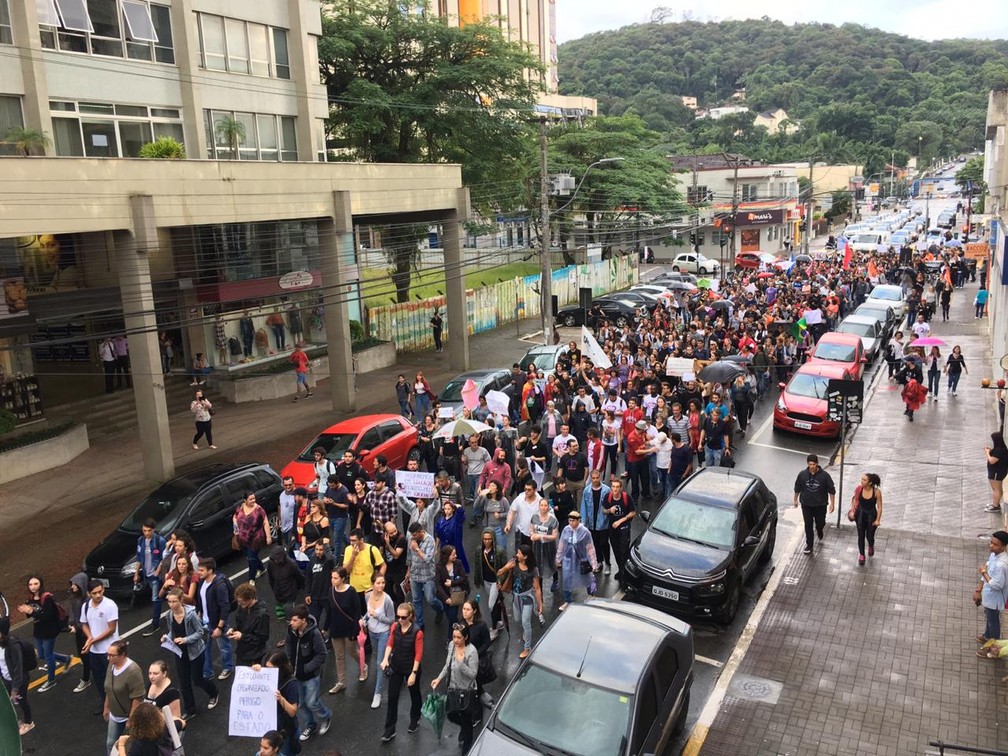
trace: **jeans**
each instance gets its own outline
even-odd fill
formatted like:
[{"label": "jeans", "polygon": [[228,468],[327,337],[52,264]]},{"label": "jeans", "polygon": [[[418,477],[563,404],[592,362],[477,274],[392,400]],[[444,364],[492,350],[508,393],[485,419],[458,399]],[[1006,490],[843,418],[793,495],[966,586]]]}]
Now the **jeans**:
[{"label": "jeans", "polygon": [[708,446],[704,446],[704,465],[707,467],[715,467],[719,466],[723,453],[723,449],[719,448],[717,449],[713,449]]},{"label": "jeans", "polygon": [[806,546],[810,550],[813,545],[813,524],[821,539],[824,529],[827,510],[826,506],[818,507],[811,507],[802,505],[801,509],[803,514]]},{"label": "jeans", "polygon": [[764,398],[770,386],[770,376],[769,371],[765,371],[757,374],[757,395],[759,399]]},{"label": "jeans", "polygon": [[335,517],[330,519],[331,535],[330,544],[338,564],[342,564],[343,555],[346,547],[349,545],[348,536],[348,517]]},{"label": "jeans", "polygon": [[242,548],[247,560],[248,568],[249,580],[254,581],[257,577],[260,571],[265,571],[265,567],[259,555],[258,550],[249,546]]},{"label": "jeans", "polygon": [[89,650],[92,682],[99,697],[99,701],[103,704],[106,696],[105,687],[105,681],[108,665],[108,660],[105,652],[100,653]]},{"label": "jeans", "polygon": [[975,306],[975,318],[981,318],[984,316],[984,312],[986,305],[985,303],[977,303]]},{"label": "jeans", "polygon": [[940,373],[937,369],[933,371],[928,371],[927,375],[928,383],[928,390],[930,394],[937,395],[940,381]]},{"label": "jeans", "polygon": [[666,469],[657,468],[657,480],[656,493],[660,494],[662,501],[668,498],[672,489],[669,471]]},{"label": "jeans", "polygon": [[[466,474],[466,480],[468,488],[467,495],[470,501],[472,502],[477,498],[479,475],[472,475]],[[474,511],[472,522],[476,522],[478,517],[482,517],[482,513],[477,513]]]},{"label": "jeans", "polygon": [[60,662],[68,664],[70,660],[69,656],[55,653],[55,638],[45,639],[35,638],[35,645],[36,651],[39,659],[44,659],[48,667],[47,676],[48,681],[54,681],[56,676],[55,670],[57,658]]},{"label": "jeans", "polygon": [[650,454],[647,459],[648,465],[648,472],[649,490],[654,491],[660,490],[660,486],[658,477],[657,458],[655,454]]},{"label": "jeans", "polygon": [[111,752],[118,738],[125,733],[126,726],[127,722],[117,722],[110,717],[108,718],[107,729],[106,753]]},{"label": "jeans", "polygon": [[384,692],[386,685],[386,676],[380,668],[380,663],[384,656],[384,652],[388,642],[389,630],[377,633],[368,630],[374,655],[373,668],[376,673],[375,695],[380,695]]},{"label": "jeans", "polygon": [[430,401],[429,397],[426,393],[422,394],[415,394],[415,400],[418,417],[421,419],[429,413],[430,409]]},{"label": "jeans", "polygon": [[218,694],[217,686],[212,680],[203,674],[204,657],[210,652],[208,645],[201,654],[194,659],[190,659],[184,647],[182,656],[176,658],[176,665],[178,673],[180,691],[182,698],[182,712],[192,714],[196,712],[195,698],[193,688],[194,684],[199,687],[212,699],[217,698]]},{"label": "jeans", "polygon": [[298,710],[298,718],[301,723],[302,728],[314,728],[320,723],[316,720],[328,721],[333,715],[320,699],[321,683],[321,674],[311,679],[303,681],[297,681],[299,692],[300,704]]},{"label": "jeans", "polygon": [[[223,635],[215,640],[220,653],[222,670],[234,670],[234,663],[233,648],[231,642]],[[211,640],[208,640],[206,648],[204,652],[204,677],[208,679],[213,678],[213,672],[212,649]]]},{"label": "jeans", "polygon": [[[408,681],[409,673],[402,673],[394,670],[388,681],[388,700],[384,734],[389,735],[395,733],[398,714],[398,702],[403,684]],[[420,692],[421,678],[420,670],[418,670],[413,686],[407,686],[411,700],[409,726],[415,726],[419,724],[421,711],[421,696]]]},{"label": "jeans", "polygon": [[436,597],[433,579],[425,582],[418,582],[411,579],[411,594],[416,616],[416,623],[420,628],[424,628],[424,598],[428,602],[435,611],[439,614],[444,611],[444,604]]},{"label": "jeans", "polygon": [[152,627],[159,627],[162,610],[163,599],[159,596],[159,592],[162,586],[163,581],[160,576],[147,576],[145,579],[151,590],[151,601],[152,605],[151,624]]},{"label": "jeans", "polygon": [[996,608],[992,609],[984,607],[986,625],[984,635],[988,640],[1001,640],[1000,608]]},{"label": "jeans", "polygon": [[272,326],[272,328],[277,346],[277,348],[281,350],[285,349],[285,328],[283,324],[277,324]]},{"label": "jeans", "polygon": [[503,603],[500,599],[499,586],[495,579],[491,581],[484,581],[483,585],[486,592],[486,599],[490,613],[491,623],[490,628],[494,628],[498,623],[502,621],[503,611]]},{"label": "jeans", "polygon": [[955,392],[957,389],[958,383],[961,376],[961,372],[954,373],[950,372],[948,374],[948,390]]},{"label": "jeans", "polygon": [[399,404],[401,412],[401,415],[408,418],[412,418],[413,414],[408,404],[408,401],[400,399]]},{"label": "jeans", "polygon": [[532,644],[532,616],[535,603],[535,596],[530,592],[522,594],[515,593],[513,597],[513,613],[516,618],[520,617],[522,628],[522,639],[523,649],[527,651],[531,650]]}]

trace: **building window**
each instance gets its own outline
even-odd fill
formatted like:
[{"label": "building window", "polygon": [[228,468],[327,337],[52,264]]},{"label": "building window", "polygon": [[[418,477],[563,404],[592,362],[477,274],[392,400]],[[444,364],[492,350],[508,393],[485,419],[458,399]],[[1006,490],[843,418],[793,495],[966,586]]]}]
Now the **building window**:
[{"label": "building window", "polygon": [[290,69],[286,30],[255,23],[198,12],[202,68],[209,70],[225,71],[262,77],[290,79]]},{"label": "building window", "polygon": [[13,39],[12,28],[7,0],[0,0],[0,44],[13,44]]},{"label": "building window", "polygon": [[287,221],[266,221],[246,224],[240,223],[199,226],[195,228],[196,279],[199,284],[213,284],[275,277],[291,271],[307,271],[316,269],[319,264],[319,239],[317,222],[313,220],[291,220]]},{"label": "building window", "polygon": [[137,157],[142,146],[161,136],[169,136],[182,143],[183,133],[180,111],[176,108],[161,108],[135,105],[85,102],[51,101],[50,108],[53,118],[54,140],[57,155],[79,157]]},{"label": "building window", "polygon": [[144,0],[41,0],[36,0],[39,18],[41,42],[44,48],[69,52],[118,57],[174,64],[170,10],[168,6],[151,3]]},{"label": "building window", "polygon": [[747,202],[756,200],[758,195],[758,186],[755,184],[742,184],[741,189],[741,202]]},{"label": "building window", "polygon": [[20,97],[0,95],[0,155],[19,155],[17,148],[12,144],[3,141],[6,135],[11,129],[24,127]]},{"label": "building window", "polygon": [[695,186],[697,187],[689,186],[687,188],[687,204],[701,204],[710,201],[708,197],[708,190],[706,186],[702,185]]},{"label": "building window", "polygon": [[[217,110],[204,110],[204,126],[207,137],[207,158],[235,160],[235,142],[237,142],[237,159],[242,160],[275,161],[298,161],[295,117]],[[239,128],[231,129],[231,122],[241,124]]]}]

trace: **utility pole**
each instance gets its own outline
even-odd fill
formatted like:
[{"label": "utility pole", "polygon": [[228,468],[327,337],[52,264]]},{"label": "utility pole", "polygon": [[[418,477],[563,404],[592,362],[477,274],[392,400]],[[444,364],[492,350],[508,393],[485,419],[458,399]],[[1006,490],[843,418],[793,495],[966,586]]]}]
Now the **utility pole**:
[{"label": "utility pole", "polygon": [[541,212],[541,230],[540,234],[541,252],[541,274],[540,291],[542,299],[541,306],[544,345],[549,345],[551,341],[551,329],[553,317],[552,308],[551,273],[551,243],[549,198],[550,182],[548,171],[548,161],[547,122],[545,117],[540,117],[540,124]]},{"label": "utility pole", "polygon": [[973,186],[971,181],[967,192],[966,217],[965,229],[962,241],[963,245],[967,244],[969,240],[969,236],[971,225],[971,216],[972,206]]},{"label": "utility pole", "polygon": [[813,177],[814,157],[809,157],[809,182],[806,206],[806,218],[805,231],[803,241],[803,250],[807,255],[809,252],[809,246],[812,229],[813,186]]},{"label": "utility pole", "polygon": [[[733,185],[732,208],[730,220],[731,237],[730,238],[730,256],[732,261],[735,261],[736,249],[736,223],[739,203],[738,194],[738,176],[740,160],[739,156],[735,154],[733,169]],[[725,269],[724,252],[724,247],[721,245],[720,260],[720,270],[723,277]]]}]

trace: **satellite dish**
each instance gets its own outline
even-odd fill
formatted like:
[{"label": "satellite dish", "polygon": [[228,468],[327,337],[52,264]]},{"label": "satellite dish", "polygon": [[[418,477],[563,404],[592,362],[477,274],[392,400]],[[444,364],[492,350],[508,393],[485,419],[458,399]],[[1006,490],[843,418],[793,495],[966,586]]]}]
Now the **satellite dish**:
[{"label": "satellite dish", "polygon": [[1000,359],[1000,366],[1006,371],[1008,371],[1008,353]]}]

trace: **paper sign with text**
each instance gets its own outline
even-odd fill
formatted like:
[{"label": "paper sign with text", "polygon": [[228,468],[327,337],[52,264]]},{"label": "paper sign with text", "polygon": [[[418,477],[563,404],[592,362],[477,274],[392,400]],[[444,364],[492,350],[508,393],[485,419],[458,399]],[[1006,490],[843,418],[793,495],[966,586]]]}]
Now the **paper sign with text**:
[{"label": "paper sign with text", "polygon": [[275,693],[278,688],[278,668],[263,668],[257,672],[250,667],[237,666],[234,671],[234,680],[231,692],[229,716],[229,736],[261,738],[264,733],[277,728],[277,704]]},{"label": "paper sign with text", "polygon": [[396,490],[411,499],[422,498],[427,499],[431,498],[434,485],[434,473],[406,471],[396,471]]}]

